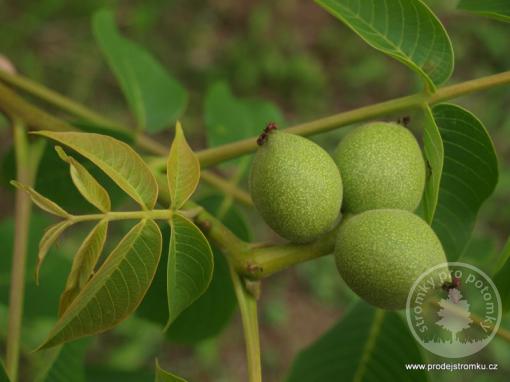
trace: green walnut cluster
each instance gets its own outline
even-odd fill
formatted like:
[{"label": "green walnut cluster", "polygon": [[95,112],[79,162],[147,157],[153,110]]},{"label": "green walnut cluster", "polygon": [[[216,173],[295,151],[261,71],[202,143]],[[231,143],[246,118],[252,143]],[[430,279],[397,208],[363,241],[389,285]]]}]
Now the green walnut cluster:
[{"label": "green walnut cluster", "polygon": [[281,236],[293,242],[302,243],[313,241],[332,228],[339,215],[342,199],[342,182],[338,168],[330,155],[314,142],[299,136],[270,129],[262,134],[258,141],[260,146],[253,161],[250,177],[250,190],[255,207],[269,226]]},{"label": "green walnut cluster", "polygon": [[[426,169],[420,146],[410,131],[401,125],[392,123],[376,122],[356,128],[339,143],[334,158],[341,172],[344,186],[344,201],[343,210],[351,216],[342,223],[339,229],[335,249],[336,262],[339,273],[354,292],[371,304],[386,309],[400,309],[405,307],[408,294],[413,284],[421,274],[436,265],[446,263],[446,257],[440,241],[430,226],[413,212],[420,203],[425,185]],[[440,267],[432,275],[439,284],[440,274],[448,270]]]},{"label": "green walnut cluster", "polygon": [[[260,146],[253,161],[250,182],[251,193],[255,206],[265,220],[277,233],[291,241],[301,243],[315,240],[332,228],[337,220],[341,208],[346,213],[338,229],[335,251],[336,263],[339,272],[348,285],[361,297],[371,304],[386,309],[400,309],[405,307],[408,294],[412,285],[422,273],[439,264],[446,263],[446,257],[438,237],[426,222],[413,213],[421,200],[425,185],[426,167],[419,144],[408,129],[395,123],[375,122],[356,128],[339,143],[333,159],[318,145],[302,137],[276,131],[274,126],[269,124],[257,141]],[[440,280],[439,274],[448,270],[446,266],[437,269],[433,276]]]},{"label": "green walnut cluster", "polygon": [[414,211],[420,202],[425,184],[426,170],[424,159],[418,143],[412,133],[407,129],[395,123],[376,122],[356,128],[341,141],[336,150],[334,157],[342,175],[344,190],[343,210],[352,213],[359,213],[368,210],[386,208],[394,208]]}]

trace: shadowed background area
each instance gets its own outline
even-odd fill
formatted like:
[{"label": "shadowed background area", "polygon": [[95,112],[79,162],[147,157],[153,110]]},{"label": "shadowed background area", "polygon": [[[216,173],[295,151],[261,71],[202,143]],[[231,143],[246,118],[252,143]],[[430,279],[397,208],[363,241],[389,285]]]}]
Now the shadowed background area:
[{"label": "shadowed background area", "polygon": [[[150,51],[189,92],[188,106],[181,120],[192,148],[198,150],[214,143],[207,131],[215,119],[230,116],[224,126],[236,126],[236,117],[253,119],[253,132],[263,129],[267,114],[285,127],[324,116],[419,91],[421,81],[401,64],[373,50],[347,28],[314,3],[305,1],[185,0],[138,2],[41,0],[36,2],[0,1],[0,54],[8,58],[20,73],[128,126],[134,126],[136,121],[129,112],[126,101],[95,40],[91,27],[91,18],[95,11],[107,5],[115,11],[120,32]],[[163,336],[159,323],[167,308],[161,304],[161,313],[137,314],[112,331],[91,340],[86,357],[86,374],[89,381],[134,381],[153,380],[153,358],[158,354],[161,365],[193,381],[243,381],[246,373],[241,322],[230,295],[215,303],[229,305],[227,316],[233,311],[233,318],[217,337],[200,339],[178,326]],[[265,380],[277,382],[283,379],[298,351],[310,344],[336,322],[355,297],[338,275],[331,255],[273,276],[263,284],[260,311],[262,358]],[[455,100],[480,118],[492,136],[499,157],[500,177],[495,193],[482,207],[473,237],[464,255],[477,265],[497,256],[509,234],[510,208],[510,92],[498,88]],[[438,15],[452,38],[456,59],[452,83],[500,72],[510,68],[508,49],[510,30],[508,25],[454,10],[456,1],[426,1]],[[49,259],[38,288],[32,280],[38,241],[51,218],[35,210],[30,233],[26,311],[23,330],[23,342],[32,349],[45,336],[56,316],[58,299],[73,253],[86,231],[66,235]],[[12,134],[6,120],[0,116],[0,342],[3,350],[7,324],[7,298],[12,246],[14,193],[7,181],[15,177],[12,147]],[[37,189],[56,194],[57,201],[76,209],[88,208],[74,203],[75,195],[59,191],[64,166],[49,149],[43,160]],[[500,370],[496,373],[479,373],[477,381],[508,380],[510,373],[510,346],[496,338],[487,349],[469,358],[469,362],[499,362]],[[241,207],[251,237],[260,240],[277,239],[251,210]],[[312,137],[330,152],[348,128]],[[214,169],[228,178],[250,163],[240,160]],[[208,205],[219,208],[212,188],[201,184],[198,198],[208,198]],[[169,145],[174,129],[169,126],[154,135],[161,142]],[[437,372],[433,375],[443,381],[458,381],[458,375]],[[250,116],[239,114],[240,105],[258,105]],[[120,224],[114,233],[119,236],[130,226]],[[227,137],[237,135],[232,129],[217,133]],[[155,297],[147,303],[154,308],[160,301]],[[31,361],[43,363],[43,359],[27,354]],[[224,322],[221,317],[210,316],[203,319]],[[414,131],[421,131],[412,119],[410,125]],[[243,176],[240,185],[248,188],[247,178]],[[394,115],[386,118],[393,121],[402,116]]]}]

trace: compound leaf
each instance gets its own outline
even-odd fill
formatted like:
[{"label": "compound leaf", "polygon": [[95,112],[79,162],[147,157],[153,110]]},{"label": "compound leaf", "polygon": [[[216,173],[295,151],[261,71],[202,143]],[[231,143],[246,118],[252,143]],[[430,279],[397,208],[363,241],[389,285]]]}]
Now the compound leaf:
[{"label": "compound leaf", "polygon": [[125,143],[108,136],[92,133],[68,132],[39,131],[34,133],[57,141],[69,147],[91,161],[110,177],[115,183],[144,209],[152,209],[157,201],[158,189],[156,181],[150,169],[140,156],[130,146]]},{"label": "compound leaf", "polygon": [[160,367],[159,362],[156,358],[156,376],[155,381],[158,382],[186,382],[186,380],[177,376],[174,374],[164,370]]},{"label": "compound leaf", "polygon": [[71,177],[74,184],[82,196],[99,210],[103,212],[107,212],[111,210],[111,201],[108,193],[90,173],[85,167],[72,157],[67,155],[61,147],[57,146],[55,148],[60,158],[69,164]]},{"label": "compound leaf", "polygon": [[93,22],[93,29],[95,37],[100,47],[117,79],[128,102],[137,119],[138,126],[152,132],[156,132],[167,127],[181,115],[185,108],[188,96],[184,88],[174,78],[169,75],[156,59],[140,46],[120,35],[117,29],[113,13],[107,10],[101,10],[94,15]]},{"label": "compound leaf", "polygon": [[67,211],[66,211],[57,204],[49,199],[40,194],[31,187],[20,183],[16,181],[12,180],[10,183],[15,187],[26,192],[30,195],[31,199],[38,207],[47,212],[54,215],[62,217],[68,217],[69,215]]},{"label": "compound leaf", "polygon": [[65,288],[60,299],[59,316],[61,316],[84,287],[92,275],[97,262],[102,252],[107,235],[108,224],[108,220],[101,220],[91,231],[82,243],[75,256],[73,261],[71,270],[67,279]]},{"label": "compound leaf", "polygon": [[501,21],[510,22],[510,1],[506,0],[461,0],[457,7],[462,10],[464,10],[485,16],[496,19]]},{"label": "compound leaf", "polygon": [[171,201],[171,207],[175,210],[180,209],[194,192],[198,184],[200,177],[200,164],[197,157],[191,149],[186,140],[181,126],[178,121],[176,125],[175,137],[172,143],[167,162],[167,178]]},{"label": "compound leaf", "polygon": [[405,381],[409,380],[418,381],[428,381],[426,372],[422,370],[414,370],[411,379],[404,365],[412,363],[423,363],[424,361],[417,344],[403,319],[395,312],[387,312],[373,307],[363,302],[357,302],[337,324],[311,345],[299,353],[292,366],[287,382],[312,382],[335,381]]},{"label": "compound leaf", "polygon": [[367,43],[376,49],[394,58],[408,66],[420,75],[431,90],[448,80],[453,70],[454,58],[451,42],[444,27],[431,10],[421,0],[382,0],[376,1],[354,0],[316,0],[319,5],[343,22]]},{"label": "compound leaf", "polygon": [[473,114],[458,106],[450,104],[440,104],[433,107],[432,113],[440,133],[444,149],[444,161],[441,178],[437,205],[432,223],[432,227],[439,237],[449,260],[454,261],[459,258],[470,238],[476,219],[477,214],[484,201],[491,195],[495,188],[498,180],[498,163],[493,144],[489,135],[482,123]]},{"label": "compound leaf", "polygon": [[38,259],[36,267],[36,271],[35,276],[37,285],[39,282],[39,276],[41,267],[43,263],[50,248],[53,244],[69,226],[73,224],[71,221],[65,220],[48,227],[44,234],[39,243]]},{"label": "compound leaf", "polygon": [[171,233],[167,271],[167,292],[169,316],[167,327],[178,317],[181,312],[189,306],[207,290],[212,278],[214,264],[211,247],[202,232],[188,219],[176,213],[170,221]]},{"label": "compound leaf", "polygon": [[123,320],[135,310],[141,301],[151,283],[158,265],[161,253],[161,232],[155,221],[144,219],[132,228],[118,244],[92,278],[67,309],[54,326],[47,339],[38,349],[44,349],[77,339],[84,336],[100,333],[111,328]]}]

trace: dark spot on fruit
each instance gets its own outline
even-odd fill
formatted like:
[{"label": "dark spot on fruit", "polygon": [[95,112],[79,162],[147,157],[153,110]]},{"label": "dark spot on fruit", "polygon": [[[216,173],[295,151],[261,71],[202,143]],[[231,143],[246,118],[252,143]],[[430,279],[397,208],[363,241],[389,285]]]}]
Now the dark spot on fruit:
[{"label": "dark spot on fruit", "polygon": [[409,116],[405,116],[397,119],[397,123],[405,127],[408,127],[409,123],[410,125],[411,117]]},{"label": "dark spot on fruit", "polygon": [[444,289],[447,293],[450,289],[455,289],[453,288],[459,289],[461,285],[461,279],[457,277],[453,277],[451,282],[446,282],[442,285],[443,291]]}]

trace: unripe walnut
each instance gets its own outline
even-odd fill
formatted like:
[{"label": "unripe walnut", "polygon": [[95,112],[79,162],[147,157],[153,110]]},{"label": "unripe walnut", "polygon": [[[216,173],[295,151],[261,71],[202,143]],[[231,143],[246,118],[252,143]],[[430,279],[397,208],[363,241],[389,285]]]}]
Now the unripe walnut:
[{"label": "unripe walnut", "polygon": [[352,131],[340,142],[334,155],[335,160],[342,175],[344,190],[344,196],[343,209],[347,212],[358,213],[368,210],[386,208],[405,209],[413,212],[420,202],[425,184],[426,171],[425,164],[421,150],[415,138],[409,130],[395,123],[374,122],[357,128]]},{"label": "unripe walnut", "polygon": [[315,143],[305,138],[295,135],[266,129],[259,139],[259,148],[253,161],[250,178],[250,192],[256,208],[268,225],[281,236],[293,242],[303,243],[312,241],[332,228],[339,214],[342,198],[342,182],[339,171],[330,155]]},{"label": "unripe walnut", "polygon": [[[373,305],[386,309],[400,309],[405,307],[409,291],[413,284],[421,274],[436,265],[447,262],[442,246],[437,236],[428,224],[419,217],[408,211],[391,209],[383,209],[367,211],[350,217],[340,225],[335,248],[335,257],[338,270],[342,277],[352,290],[365,300]],[[432,276],[436,283],[436,287],[441,287],[441,280],[440,273],[449,278],[447,266],[435,271]]]}]

